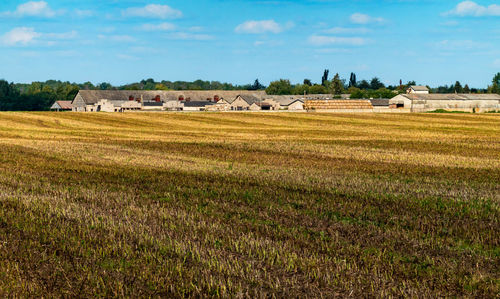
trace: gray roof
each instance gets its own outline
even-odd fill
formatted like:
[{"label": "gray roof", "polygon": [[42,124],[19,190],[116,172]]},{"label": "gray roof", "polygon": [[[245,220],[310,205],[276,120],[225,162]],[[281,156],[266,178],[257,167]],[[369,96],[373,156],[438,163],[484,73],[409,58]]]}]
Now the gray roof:
[{"label": "gray roof", "polygon": [[181,103],[184,103],[184,107],[190,107],[199,108],[204,107],[208,105],[212,105],[216,104],[214,102],[204,101],[184,101]]},{"label": "gray roof", "polygon": [[96,103],[102,99],[107,99],[111,101],[128,101],[130,96],[132,96],[136,99],[143,99],[143,101],[152,101],[156,96],[160,96],[161,102],[174,101],[178,101],[180,97],[194,101],[207,101],[207,99],[213,99],[217,96],[221,99],[231,100],[235,98],[239,95],[249,95],[257,97],[265,97],[265,91],[255,91],[235,90],[231,91],[219,90],[195,91],[190,90],[178,91],[162,91],[126,90],[80,90],[77,96],[81,96],[83,100],[87,105]]},{"label": "gray roof", "polygon": [[263,101],[263,97],[259,97],[247,94],[240,94],[239,96],[250,105],[254,104],[255,103],[261,103]]},{"label": "gray roof", "polygon": [[374,107],[376,106],[378,107],[389,106],[389,103],[390,99],[370,99],[370,101]]},{"label": "gray roof", "polygon": [[415,100],[496,100],[500,101],[500,95],[496,94],[400,94],[408,99]]},{"label": "gray roof", "polygon": [[143,106],[150,107],[162,107],[163,105],[163,103],[161,102],[143,102]]},{"label": "gray roof", "polygon": [[419,85],[421,86],[413,85],[415,86],[411,86],[410,88],[416,91],[429,91],[429,89],[425,86]]}]

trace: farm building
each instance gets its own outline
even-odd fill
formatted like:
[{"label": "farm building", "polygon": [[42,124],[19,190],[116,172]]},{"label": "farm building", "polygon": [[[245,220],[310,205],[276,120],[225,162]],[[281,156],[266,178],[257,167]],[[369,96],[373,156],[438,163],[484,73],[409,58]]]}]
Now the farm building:
[{"label": "farm building", "polygon": [[412,93],[408,94],[401,94],[389,100],[390,108],[400,110],[397,112],[428,112],[440,109],[455,111],[472,112],[477,112],[500,111],[500,95],[494,94],[425,94]]},{"label": "farm building", "polygon": [[71,101],[56,101],[50,108],[51,110],[62,111],[71,111],[72,109]]},{"label": "farm building", "polygon": [[[154,91],[120,90],[80,90],[73,101],[72,106],[73,111],[82,112],[89,111],[94,108],[93,106],[101,100],[116,101],[137,101],[142,103],[149,102],[161,102],[165,103],[174,102],[210,102],[215,103],[222,99],[231,100],[242,94],[261,98],[265,96],[265,91],[224,91],[220,90],[202,91]],[[168,104],[169,110],[182,110],[178,105]]]},{"label": "farm building", "polygon": [[419,86],[413,85],[415,86],[411,86],[407,89],[407,93],[410,94],[429,94],[429,89],[425,86]]},{"label": "farm building", "polygon": [[[277,105],[279,105],[279,110],[299,111],[303,111],[304,109],[303,105],[304,101],[304,96],[300,95],[271,95],[266,97],[266,101],[272,101],[276,102]],[[318,95],[319,98],[323,95]]]}]

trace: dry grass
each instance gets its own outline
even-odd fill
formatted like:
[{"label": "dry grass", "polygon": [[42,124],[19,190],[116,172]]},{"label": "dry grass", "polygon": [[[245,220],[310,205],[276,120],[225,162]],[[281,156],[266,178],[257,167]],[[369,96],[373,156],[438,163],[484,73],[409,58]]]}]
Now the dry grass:
[{"label": "dry grass", "polygon": [[93,297],[97,296],[232,297],[401,297],[497,297],[500,293],[500,116],[491,114],[477,115],[413,114],[409,115],[275,114],[83,114],[61,113],[1,113],[0,118],[0,296]]}]

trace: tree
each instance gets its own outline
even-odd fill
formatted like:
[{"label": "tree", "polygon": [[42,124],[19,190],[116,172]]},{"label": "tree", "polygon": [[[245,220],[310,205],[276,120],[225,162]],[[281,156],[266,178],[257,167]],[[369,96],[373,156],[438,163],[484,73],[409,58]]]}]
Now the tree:
[{"label": "tree", "polygon": [[305,85],[312,86],[312,83],[310,79],[304,79],[303,84]]},{"label": "tree", "polygon": [[309,93],[312,94],[327,94],[328,92],[327,88],[325,86],[316,84],[309,88]]},{"label": "tree", "polygon": [[338,73],[334,76],[334,77],[332,81],[331,88],[333,94],[336,95],[341,95],[343,91],[343,84]]},{"label": "tree", "polygon": [[256,79],[253,84],[253,85],[250,86],[249,90],[259,90],[266,89],[264,88],[266,87],[261,84],[260,83],[258,79]]},{"label": "tree", "polygon": [[110,83],[104,82],[102,84],[101,82],[98,86],[99,89],[102,90],[110,90],[112,89],[112,85]]},{"label": "tree", "polygon": [[323,73],[322,81],[321,81],[323,86],[327,87],[328,83],[329,71],[327,68],[325,71],[324,69],[324,75]]},{"label": "tree", "polygon": [[500,84],[499,86],[496,82],[494,83],[493,84],[493,85],[489,87],[488,92],[491,93],[495,93],[500,94]]},{"label": "tree", "polygon": [[269,87],[267,87],[266,92],[267,94],[272,95],[287,95],[292,94],[293,90],[292,86],[289,80],[281,79],[278,81],[274,81],[270,83]]},{"label": "tree", "polygon": [[351,87],[356,87],[357,85],[356,75],[355,73],[351,73],[348,87],[350,88]]},{"label": "tree", "polygon": [[367,81],[366,80],[362,80],[358,85],[357,87],[361,89],[369,89],[370,87],[370,83]]},{"label": "tree", "polygon": [[159,83],[155,85],[155,90],[169,90],[168,87],[161,83]]},{"label": "tree", "polygon": [[375,77],[371,80],[370,84],[370,88],[374,90],[377,90],[381,88],[385,88],[385,85],[381,82],[379,78]]},{"label": "tree", "polygon": [[458,81],[457,80],[454,86],[454,89],[455,93],[463,93],[463,89],[461,83]]},{"label": "tree", "polygon": [[347,92],[350,94],[350,98],[353,99],[361,99],[365,98],[365,96],[364,92],[360,89],[356,87],[350,87]]},{"label": "tree", "polygon": [[472,92],[471,91],[467,83],[464,87],[463,92],[467,94]]},{"label": "tree", "polygon": [[308,94],[310,86],[305,84],[297,84],[293,89],[293,94],[297,95],[301,95]]},{"label": "tree", "polygon": [[500,72],[498,73],[494,76],[494,77],[492,81],[492,83],[498,85],[496,86],[500,86]]}]

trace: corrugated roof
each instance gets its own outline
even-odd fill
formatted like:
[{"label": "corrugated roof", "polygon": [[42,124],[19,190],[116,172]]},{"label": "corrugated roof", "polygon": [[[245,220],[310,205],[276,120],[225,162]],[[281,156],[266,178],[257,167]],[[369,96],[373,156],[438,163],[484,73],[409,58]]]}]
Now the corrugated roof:
[{"label": "corrugated roof", "polygon": [[389,103],[390,99],[370,99],[370,101],[373,107],[374,106],[379,106],[377,107],[385,106],[389,106]]},{"label": "corrugated roof", "polygon": [[429,89],[425,86],[419,85],[421,86],[413,85],[415,86],[411,86],[411,90],[412,89],[416,91],[429,91]]},{"label": "corrugated roof", "polygon": [[496,100],[500,101],[500,95],[496,94],[401,94],[405,97],[412,100]]}]

